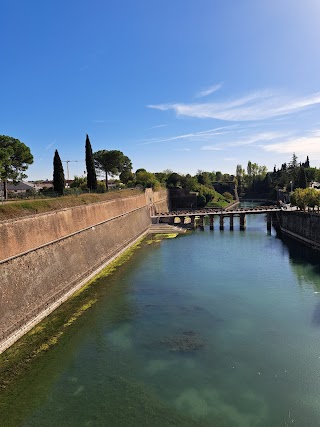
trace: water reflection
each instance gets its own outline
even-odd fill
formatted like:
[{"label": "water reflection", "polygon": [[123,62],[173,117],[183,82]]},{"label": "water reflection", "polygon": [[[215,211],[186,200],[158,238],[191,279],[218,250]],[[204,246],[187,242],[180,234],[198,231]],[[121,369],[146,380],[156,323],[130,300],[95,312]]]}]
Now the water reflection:
[{"label": "water reflection", "polygon": [[287,236],[283,235],[281,237],[277,235],[278,238],[280,238],[288,252],[293,271],[296,275],[301,286],[310,285],[314,286],[314,292],[320,291],[320,255],[319,251],[313,249]]}]

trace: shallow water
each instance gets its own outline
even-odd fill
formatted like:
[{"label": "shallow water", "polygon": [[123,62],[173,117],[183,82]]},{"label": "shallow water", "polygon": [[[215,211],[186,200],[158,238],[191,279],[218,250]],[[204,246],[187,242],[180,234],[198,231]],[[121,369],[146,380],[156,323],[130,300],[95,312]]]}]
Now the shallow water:
[{"label": "shallow water", "polygon": [[278,426],[284,425],[313,426],[320,425],[320,292],[320,271],[318,257],[291,241],[284,242],[267,233],[264,215],[247,216],[247,230],[241,233],[236,222],[234,231],[223,231],[197,231],[158,243],[142,245],[129,261],[108,278],[101,280],[95,292],[98,301],[77,320],[52,349],[33,363],[22,379],[18,380],[3,396],[0,407],[0,425],[45,426]]}]

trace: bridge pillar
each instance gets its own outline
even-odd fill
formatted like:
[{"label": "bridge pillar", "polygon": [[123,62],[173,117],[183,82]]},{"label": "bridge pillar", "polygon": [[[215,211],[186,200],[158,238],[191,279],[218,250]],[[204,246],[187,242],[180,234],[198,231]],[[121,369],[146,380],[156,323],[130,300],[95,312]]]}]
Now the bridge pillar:
[{"label": "bridge pillar", "polygon": [[194,228],[195,226],[195,216],[193,215],[191,216],[190,217],[190,222],[191,228]]},{"label": "bridge pillar", "polygon": [[220,219],[219,217],[220,226],[220,230],[224,230],[224,215],[221,214],[219,215]]},{"label": "bridge pillar", "polygon": [[234,230],[234,215],[232,214],[230,214],[230,229],[231,231]]},{"label": "bridge pillar", "polygon": [[174,217],[172,216],[170,217],[169,217],[168,221],[169,225],[174,225]]},{"label": "bridge pillar", "polygon": [[185,217],[183,216],[178,217],[180,218],[180,225],[184,225],[185,219]]},{"label": "bridge pillar", "polygon": [[204,230],[204,216],[201,215],[199,218],[198,223],[200,229],[203,230]]},{"label": "bridge pillar", "polygon": [[210,226],[210,230],[214,230],[214,215],[209,215]]},{"label": "bridge pillar", "polygon": [[271,212],[267,212],[267,231],[270,232],[271,232],[272,222],[272,214]]},{"label": "bridge pillar", "polygon": [[245,230],[246,224],[246,217],[244,213],[241,213],[240,216],[240,230]]}]

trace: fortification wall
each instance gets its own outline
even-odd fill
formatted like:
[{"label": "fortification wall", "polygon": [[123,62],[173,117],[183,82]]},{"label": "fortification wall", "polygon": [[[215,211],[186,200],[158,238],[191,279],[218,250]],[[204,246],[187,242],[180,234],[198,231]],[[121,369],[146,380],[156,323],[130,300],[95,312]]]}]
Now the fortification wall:
[{"label": "fortification wall", "polygon": [[150,189],[146,189],[145,191],[146,203],[148,204],[149,208],[150,214],[154,214],[162,212],[168,212],[169,210],[169,199],[168,190],[165,189],[154,192]]},{"label": "fortification wall", "polygon": [[279,220],[279,224],[282,232],[311,246],[317,249],[320,249],[320,215],[316,213],[297,211],[288,211],[290,212],[281,211],[278,216]]},{"label": "fortification wall", "polygon": [[123,199],[117,199],[104,202],[64,209],[44,214],[40,214],[20,219],[0,222],[0,260],[11,257],[73,233],[85,228],[107,220],[142,207],[146,205],[145,194],[140,195]]},{"label": "fortification wall", "polygon": [[[90,277],[140,237],[146,233],[151,223],[150,214],[150,206],[154,206],[153,196],[151,192],[152,200],[144,194],[124,199],[77,207],[51,213],[38,215],[13,221],[0,222],[1,261],[0,259],[0,353],[4,350],[64,301]],[[166,203],[161,195],[157,195],[157,203]]]}]

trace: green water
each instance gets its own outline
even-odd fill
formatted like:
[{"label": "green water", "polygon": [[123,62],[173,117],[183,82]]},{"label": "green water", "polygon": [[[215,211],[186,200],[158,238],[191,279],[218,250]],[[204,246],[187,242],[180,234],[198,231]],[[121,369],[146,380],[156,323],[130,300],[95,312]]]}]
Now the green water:
[{"label": "green water", "polygon": [[98,301],[68,328],[56,345],[30,365],[27,371],[2,393],[0,403],[0,426],[160,426],[320,426],[320,292],[320,275],[319,258],[295,243],[282,241],[267,233],[263,215],[247,216],[247,230],[241,233],[236,222],[234,231],[197,231],[158,243],[145,244],[134,253],[133,257],[110,277],[101,280],[92,291]]}]

